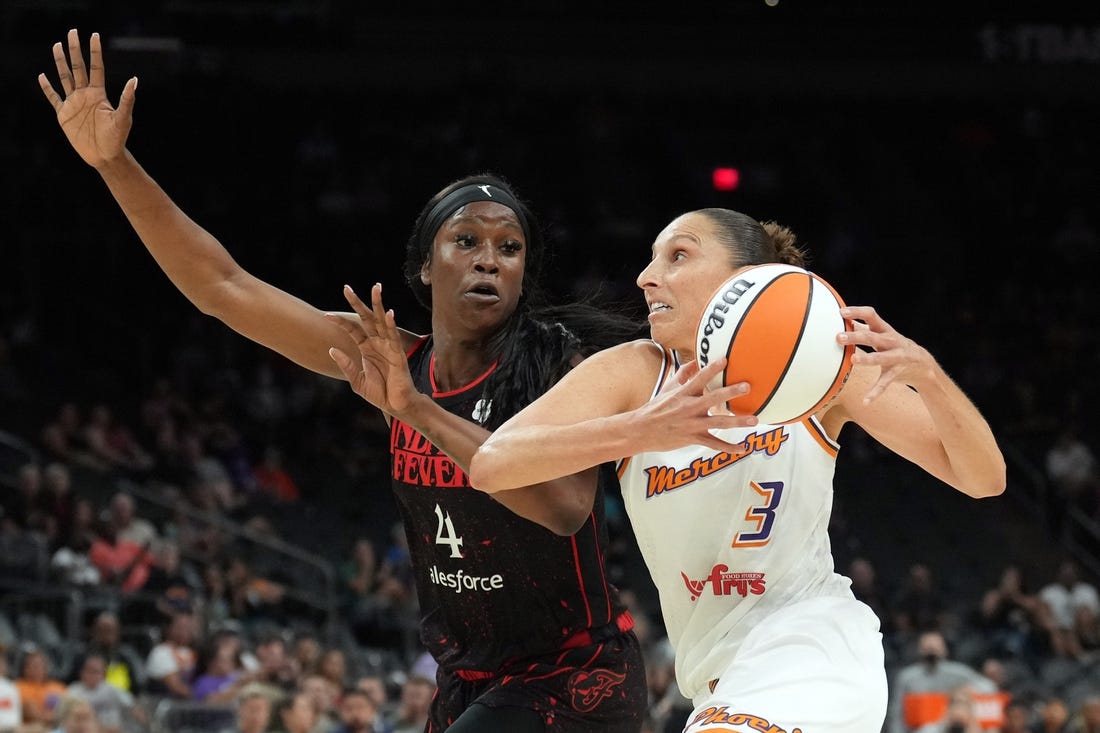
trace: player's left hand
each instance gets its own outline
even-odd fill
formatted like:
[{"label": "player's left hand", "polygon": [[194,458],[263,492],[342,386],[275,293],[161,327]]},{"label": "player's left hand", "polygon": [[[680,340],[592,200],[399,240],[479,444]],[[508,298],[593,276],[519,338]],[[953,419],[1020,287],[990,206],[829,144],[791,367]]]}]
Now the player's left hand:
[{"label": "player's left hand", "polygon": [[911,339],[904,336],[881,317],[872,306],[849,306],[841,309],[842,317],[855,321],[855,331],[838,334],[838,343],[867,347],[872,351],[856,348],[852,358],[853,366],[879,366],[881,374],[862,399],[865,404],[870,403],[894,383],[910,386],[919,390],[922,382],[934,376],[934,360],[929,352]]}]

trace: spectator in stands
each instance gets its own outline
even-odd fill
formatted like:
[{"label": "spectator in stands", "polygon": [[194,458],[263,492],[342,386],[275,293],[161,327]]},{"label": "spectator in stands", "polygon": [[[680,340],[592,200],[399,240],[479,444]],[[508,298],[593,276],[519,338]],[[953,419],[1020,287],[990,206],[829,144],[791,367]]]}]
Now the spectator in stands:
[{"label": "spectator in stands", "polygon": [[107,663],[102,656],[93,653],[85,656],[79,667],[79,675],[78,680],[69,685],[67,692],[69,696],[84,700],[91,704],[101,729],[106,733],[121,733],[124,722],[132,717],[135,710],[135,700],[130,694],[105,682]]},{"label": "spectator in stands", "polygon": [[88,420],[83,428],[84,441],[92,454],[101,462],[113,470],[119,470],[131,475],[140,475],[148,471],[153,465],[152,455],[137,442],[130,428],[116,421],[109,406],[101,402],[93,405],[89,412]]},{"label": "spectator in stands", "polygon": [[324,650],[317,666],[317,674],[328,680],[338,691],[342,691],[347,685],[348,673],[346,656],[343,650],[337,647],[331,647]]},{"label": "spectator in stands", "polygon": [[1100,693],[1095,693],[1082,700],[1079,710],[1070,720],[1067,730],[1071,733],[1100,733]]},{"label": "spectator in stands", "polygon": [[237,703],[237,720],[235,733],[263,733],[268,730],[272,716],[272,701],[265,693],[256,690],[242,692]]},{"label": "spectator in stands", "polygon": [[949,660],[947,645],[943,635],[937,631],[925,631],[918,639],[918,652],[921,660],[903,668],[898,673],[891,688],[887,721],[888,730],[894,733],[902,733],[919,730],[922,726],[939,721],[943,708],[943,699],[959,687],[968,686],[977,692],[997,692],[995,685],[970,667],[960,662]]},{"label": "spectator in stands", "polygon": [[392,721],[392,733],[421,733],[425,730],[430,706],[436,687],[433,680],[418,676],[410,676],[403,686],[398,707]]},{"label": "spectator in stands", "polygon": [[385,727],[380,718],[377,707],[370,694],[361,689],[353,688],[344,691],[340,708],[340,723],[331,733],[389,733],[389,729]]},{"label": "spectator in stands", "polygon": [[258,665],[252,681],[274,701],[295,688],[297,680],[297,667],[287,653],[285,640],[280,634],[273,632],[264,632],[256,643],[254,652]]},{"label": "spectator in stands", "polygon": [[256,573],[247,560],[239,555],[234,555],[229,559],[226,571],[226,580],[230,593],[230,606],[233,617],[243,622],[250,623],[266,621],[281,624],[285,622],[285,611],[282,604],[286,590],[284,586]]},{"label": "spectator in stands", "polygon": [[16,485],[14,494],[5,501],[5,516],[9,518],[22,530],[40,530],[44,528],[45,520],[41,497],[43,480],[42,471],[38,464],[34,462],[27,462],[20,466],[16,473]]},{"label": "spectator in stands", "polygon": [[166,616],[179,611],[192,612],[198,604],[202,589],[202,580],[197,571],[189,564],[183,562],[177,543],[161,539],[155,546],[149,577],[143,588],[144,593],[156,595],[156,608]]},{"label": "spectator in stands", "polygon": [[1025,701],[1012,699],[1005,705],[1004,720],[1000,733],[1033,733],[1032,716],[1031,708]]},{"label": "spectator in stands", "polygon": [[1033,729],[1033,733],[1068,733],[1069,715],[1069,710],[1065,701],[1059,697],[1051,697],[1044,702],[1040,709],[1040,719],[1038,725]]},{"label": "spectator in stands", "polygon": [[131,645],[121,640],[120,622],[116,614],[109,611],[103,611],[94,618],[90,628],[86,654],[99,656],[106,661],[106,682],[128,693],[137,694],[144,690],[145,680],[145,664],[137,650]]},{"label": "spectator in stands", "polygon": [[203,566],[202,573],[202,608],[204,627],[209,628],[218,626],[232,618],[228,587],[226,583],[225,573],[221,565],[217,563],[208,563]]},{"label": "spectator in stands", "polygon": [[1040,590],[1039,598],[1050,614],[1052,627],[1052,645],[1055,655],[1076,658],[1080,658],[1084,651],[1100,647],[1100,596],[1094,586],[1080,578],[1077,564],[1071,560],[1065,560],[1059,567],[1055,581]]},{"label": "spectator in stands", "polygon": [[257,489],[272,500],[283,503],[296,502],[300,500],[301,494],[299,487],[284,466],[282,452],[275,445],[269,445],[264,449],[262,461],[254,469],[255,485]]},{"label": "spectator in stands", "polygon": [[195,646],[197,633],[194,616],[189,613],[175,613],[167,623],[163,641],[151,649],[146,665],[149,693],[181,699],[190,699],[192,694],[191,686],[195,672],[196,658]]},{"label": "spectator in stands", "polygon": [[908,638],[927,631],[944,631],[947,624],[947,609],[935,585],[932,570],[924,563],[915,563],[910,568],[905,583],[892,600],[890,604],[895,630]]},{"label": "spectator in stands", "polygon": [[59,408],[54,418],[43,427],[41,434],[41,443],[47,454],[47,460],[56,461],[72,466],[78,466],[98,472],[105,472],[109,467],[95,457],[87,445],[83,435],[80,411],[75,402],[64,402]]},{"label": "spectator in stands", "polygon": [[1029,592],[1025,586],[1020,568],[1014,564],[1003,568],[998,584],[984,593],[980,603],[976,627],[988,635],[991,645],[989,652],[1021,657],[1032,651],[1034,631],[1044,629],[1049,625],[1044,619],[1047,615],[1037,596]]},{"label": "spectator in stands", "polygon": [[22,704],[24,724],[33,725],[37,724],[53,727],[58,719],[58,706],[66,691],[65,684],[49,676],[49,659],[43,651],[32,647],[25,652],[22,661],[20,677],[14,681]]},{"label": "spectator in stands", "polygon": [[97,718],[93,707],[88,701],[74,697],[66,697],[60,704],[58,718],[59,726],[54,733],[99,733],[102,729]]},{"label": "spectator in stands", "polygon": [[963,686],[951,692],[946,712],[942,720],[925,725],[918,729],[918,733],[981,733],[982,727],[976,713],[974,701],[969,687]]},{"label": "spectator in stands", "polygon": [[223,703],[235,700],[240,691],[254,677],[243,669],[239,659],[240,647],[239,639],[234,635],[216,635],[206,646],[196,665],[198,673],[192,686],[192,696],[194,700],[215,703]]},{"label": "spectator in stands", "polygon": [[258,690],[243,691],[237,702],[237,725],[233,733],[263,733],[270,727],[272,718],[272,701],[262,692]]},{"label": "spectator in stands", "polygon": [[40,503],[45,520],[45,533],[52,549],[59,547],[62,541],[71,535],[74,518],[74,502],[71,473],[67,465],[57,462],[52,462],[46,465],[42,473],[42,490],[40,494]]},{"label": "spectator in stands", "polygon": [[23,717],[21,699],[18,689],[8,677],[8,662],[7,649],[0,644],[0,733],[12,733],[22,725]]},{"label": "spectator in stands", "polygon": [[148,579],[154,558],[149,551],[149,545],[140,545],[134,542],[119,538],[113,525],[108,522],[101,526],[97,538],[93,541],[89,551],[89,559],[98,571],[104,583],[119,588],[124,592],[131,593],[142,589]]},{"label": "spectator in stands", "polygon": [[89,554],[92,545],[98,536],[95,506],[89,498],[77,497],[73,506],[72,522],[68,536],[60,537],[59,544],[51,559],[51,566],[55,579],[62,583],[80,586],[92,586],[99,585],[102,579],[98,570],[91,561]]},{"label": "spectator in stands", "polygon": [[300,678],[299,691],[306,695],[313,707],[315,723],[310,733],[331,733],[337,726],[339,722],[339,713],[338,706],[342,692],[341,688],[335,687],[330,680],[318,674],[306,674]]},{"label": "spectator in stands", "polygon": [[118,492],[111,497],[109,508],[109,523],[120,540],[127,541],[140,546],[154,547],[159,539],[159,535],[155,526],[147,520],[137,516],[134,499],[128,493]]},{"label": "spectator in stands", "polygon": [[1078,508],[1091,518],[1095,515],[1100,484],[1100,466],[1093,451],[1083,439],[1081,425],[1068,424],[1058,433],[1054,442],[1044,456],[1046,475],[1055,496],[1062,506],[1054,508],[1054,529],[1060,529],[1061,520],[1068,508]]},{"label": "spectator in stands", "polygon": [[316,717],[313,706],[307,695],[301,692],[296,692],[285,696],[276,703],[273,716],[275,718],[273,730],[279,733],[310,733],[316,721]]},{"label": "spectator in stands", "polygon": [[322,653],[321,645],[316,634],[307,630],[297,632],[292,643],[291,655],[297,667],[299,674],[312,674],[316,669]]},{"label": "spectator in stands", "polygon": [[385,681],[380,674],[367,674],[356,679],[355,688],[365,693],[373,704],[379,719],[389,716],[390,708],[389,692]]}]

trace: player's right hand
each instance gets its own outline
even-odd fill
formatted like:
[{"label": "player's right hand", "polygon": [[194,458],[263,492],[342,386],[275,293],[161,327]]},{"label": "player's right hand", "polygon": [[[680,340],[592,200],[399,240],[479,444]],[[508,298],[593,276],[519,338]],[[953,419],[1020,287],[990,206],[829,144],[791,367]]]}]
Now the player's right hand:
[{"label": "player's right hand", "polygon": [[125,84],[117,108],[112,107],[107,98],[104,83],[105,78],[100,37],[93,32],[90,39],[90,64],[86,69],[77,30],[69,30],[67,38],[69,53],[68,62],[62,43],[55,43],[52,50],[63,94],[59,95],[45,74],[40,74],[38,78],[41,89],[55,111],[59,124],[72,146],[84,161],[96,168],[103,167],[122,154],[132,123],[132,115],[138,78],[132,77]]}]

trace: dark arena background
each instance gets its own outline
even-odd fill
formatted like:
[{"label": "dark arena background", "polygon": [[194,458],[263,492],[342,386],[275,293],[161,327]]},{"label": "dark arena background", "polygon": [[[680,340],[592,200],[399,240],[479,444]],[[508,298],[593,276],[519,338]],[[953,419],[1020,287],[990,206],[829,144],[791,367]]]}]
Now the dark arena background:
[{"label": "dark arena background", "polygon": [[[98,619],[113,617],[133,657],[125,684],[135,696],[111,726],[159,732],[235,729],[243,703],[161,699],[146,674],[171,613],[188,609],[199,623],[193,646],[234,631],[248,664],[277,636],[291,653],[314,639],[330,661],[319,674],[342,686],[382,682],[384,725],[416,725],[410,686],[432,671],[416,636],[417,611],[388,482],[386,424],[342,383],[312,375],[197,312],[157,269],[95,173],[71,151],[35,81],[40,71],[57,81],[50,49],[71,27],[102,34],[111,103],[131,75],[141,78],[129,148],[181,207],[222,241],[244,268],[320,307],[343,310],[342,284],[364,291],[379,280],[400,322],[419,332],[428,322],[400,276],[405,242],[421,204],[448,182],[471,172],[494,171],[509,179],[540,215],[554,253],[546,282],[559,297],[599,291],[611,302],[642,305],[634,280],[661,225],[685,210],[720,205],[789,225],[848,304],[871,304],[902,333],[928,347],[990,420],[1009,464],[1008,491],[996,499],[972,501],[895,457],[850,426],[842,436],[831,534],[838,571],[872,581],[859,590],[882,618],[893,704],[886,729],[909,732],[899,697],[922,631],[942,632],[952,660],[986,676],[974,684],[987,729],[1017,730],[999,718],[1057,719],[1060,701],[1074,731],[1098,731],[1100,639],[1093,624],[1059,631],[1042,592],[1072,563],[1084,584],[1100,584],[1097,268],[1100,258],[1100,6],[1088,3],[753,1],[654,3],[478,3],[273,0],[4,0],[0,8],[0,494],[0,641],[12,680],[35,650],[45,652],[53,680],[75,682]],[[616,496],[608,498],[614,581],[631,595],[652,676],[652,731],[680,731],[686,703],[667,687],[668,654],[656,598]],[[116,582],[89,558],[103,528],[123,525],[128,504],[153,540],[146,582]],[[1009,568],[1020,571],[1021,591],[1007,593]]]}]

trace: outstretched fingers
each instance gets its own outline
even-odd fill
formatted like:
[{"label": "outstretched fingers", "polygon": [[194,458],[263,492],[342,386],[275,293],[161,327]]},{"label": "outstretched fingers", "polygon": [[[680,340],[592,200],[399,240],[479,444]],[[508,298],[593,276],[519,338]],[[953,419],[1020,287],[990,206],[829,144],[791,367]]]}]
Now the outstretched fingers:
[{"label": "outstretched fingers", "polygon": [[72,73],[74,88],[78,89],[88,85],[88,78],[80,45],[79,35],[77,29],[71,29],[68,33],[68,37],[69,55],[72,69]]},{"label": "outstretched fingers", "polygon": [[105,86],[105,74],[101,42],[100,37],[98,33],[93,33],[90,38],[89,47],[90,52],[89,57],[89,64],[90,86],[102,87]]},{"label": "outstretched fingers", "polygon": [[56,68],[64,95],[67,97],[74,91],[73,80],[65,54],[63,46],[59,41],[52,46],[52,52]]},{"label": "outstretched fingers", "polygon": [[40,73],[38,78],[39,85],[47,100],[56,113],[60,111],[63,101],[57,93],[45,73]]}]

